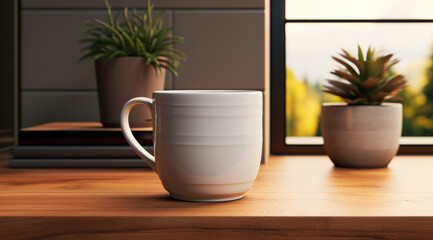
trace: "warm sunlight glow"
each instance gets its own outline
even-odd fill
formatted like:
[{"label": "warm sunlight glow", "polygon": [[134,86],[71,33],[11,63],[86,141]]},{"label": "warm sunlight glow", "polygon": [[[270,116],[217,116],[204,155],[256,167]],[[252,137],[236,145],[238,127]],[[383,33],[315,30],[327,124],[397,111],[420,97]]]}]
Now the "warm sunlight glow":
[{"label": "warm sunlight glow", "polygon": [[[380,53],[393,53],[395,57],[401,60],[392,70],[405,76],[409,87],[401,93],[404,98],[403,136],[433,136],[433,23],[347,23],[342,22],[334,23],[290,23],[286,23],[286,81],[287,85],[286,94],[286,136],[293,137],[305,137],[320,136],[320,102],[340,101],[331,95],[322,93],[321,87],[327,79],[336,78],[329,72],[340,66],[330,57],[337,55],[342,47],[343,48],[356,55],[358,43],[365,50],[371,45]],[[290,138],[290,143],[302,142],[306,139]]]},{"label": "warm sunlight glow", "polygon": [[296,77],[305,79],[310,82],[315,83],[319,83],[333,76],[328,73],[338,65],[330,57],[336,55],[342,47],[355,54],[359,43],[365,50],[370,45],[374,46],[378,51],[387,52],[391,52],[402,61],[393,69],[406,75],[411,86],[417,85],[420,79],[424,74],[426,64],[433,49],[433,23],[286,23],[286,65],[293,70]]},{"label": "warm sunlight glow", "polygon": [[286,0],[286,18],[289,19],[433,19],[433,1],[429,0],[413,0],[409,1],[405,0],[361,0],[363,1],[355,0],[301,0]]}]

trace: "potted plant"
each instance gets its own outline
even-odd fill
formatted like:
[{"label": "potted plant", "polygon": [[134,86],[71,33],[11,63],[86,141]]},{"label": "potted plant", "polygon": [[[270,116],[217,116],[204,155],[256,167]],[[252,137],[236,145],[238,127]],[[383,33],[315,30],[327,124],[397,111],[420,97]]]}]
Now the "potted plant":
[{"label": "potted plant", "polygon": [[[174,49],[173,45],[185,42],[182,37],[169,34],[173,27],[165,27],[163,17],[166,11],[153,18],[152,14],[153,6],[149,0],[147,6],[147,11],[141,16],[134,8],[131,15],[126,7],[113,18],[109,2],[105,0],[106,10],[108,17],[108,23],[98,19],[91,20],[84,23],[89,27],[84,31],[89,37],[80,41],[87,45],[82,50],[87,53],[80,59],[90,59],[95,62],[100,113],[100,119],[104,127],[120,127],[120,111],[126,101],[136,96],[151,97],[154,91],[164,89],[165,74],[167,70],[177,76],[176,68],[180,65],[180,61],[186,58],[184,54]],[[134,127],[147,127],[152,125],[151,113],[135,108],[130,117],[130,124]]]},{"label": "potted plant", "polygon": [[324,149],[336,167],[373,168],[386,167],[398,151],[400,138],[402,130],[402,105],[398,103],[387,103],[403,99],[396,94],[407,86],[403,76],[393,74],[391,67],[399,61],[393,58],[393,54],[375,55],[375,51],[369,47],[364,58],[362,49],[358,45],[358,58],[354,57],[343,49],[339,57],[332,58],[343,67],[331,72],[338,80],[328,80],[328,85],[324,86],[324,92],[341,97],[346,103],[326,103],[322,104],[321,130],[324,141]]}]

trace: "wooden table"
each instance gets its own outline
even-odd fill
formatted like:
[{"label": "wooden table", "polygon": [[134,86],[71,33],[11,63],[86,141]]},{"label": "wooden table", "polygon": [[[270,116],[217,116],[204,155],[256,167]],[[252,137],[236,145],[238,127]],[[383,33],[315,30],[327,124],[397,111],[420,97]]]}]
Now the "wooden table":
[{"label": "wooden table", "polygon": [[222,237],[229,239],[275,239],[291,237],[297,239],[369,239],[373,238],[412,239],[433,239],[433,156],[400,156],[395,158],[387,169],[356,170],[335,168],[326,156],[272,156],[268,164],[261,166],[259,175],[253,187],[242,200],[222,203],[197,203],[176,201],[170,198],[160,183],[156,174],[147,169],[9,169],[4,166],[0,169],[0,239],[174,239],[212,239]]}]

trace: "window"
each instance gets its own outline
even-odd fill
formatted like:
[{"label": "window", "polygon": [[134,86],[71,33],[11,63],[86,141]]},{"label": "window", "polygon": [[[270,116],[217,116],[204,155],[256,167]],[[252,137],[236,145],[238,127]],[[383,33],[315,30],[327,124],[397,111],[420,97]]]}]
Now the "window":
[{"label": "window", "polygon": [[409,6],[405,0],[386,0],[378,2],[373,0],[359,1],[327,0],[328,1],[312,0],[297,1],[293,0],[271,0],[271,137],[272,153],[321,153],[323,141],[320,135],[320,103],[324,101],[335,101],[331,95],[322,94],[321,87],[325,80],[332,76],[328,73],[338,65],[330,58],[339,53],[341,48],[356,51],[357,44],[366,49],[370,44],[378,51],[393,52],[401,61],[393,70],[406,76],[409,87],[404,92],[404,117],[402,145],[399,152],[433,152],[433,115],[433,13],[429,10],[433,9],[433,2],[425,0],[413,0]]}]

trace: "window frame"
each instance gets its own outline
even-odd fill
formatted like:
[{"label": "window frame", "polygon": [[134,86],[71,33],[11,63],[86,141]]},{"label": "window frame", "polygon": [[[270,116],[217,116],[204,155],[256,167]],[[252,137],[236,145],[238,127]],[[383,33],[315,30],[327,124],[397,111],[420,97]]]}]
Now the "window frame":
[{"label": "window frame", "polygon": [[[270,118],[270,130],[271,154],[326,154],[323,145],[311,144],[300,144],[286,145],[286,139],[285,132],[286,124],[285,113],[286,109],[285,92],[286,87],[285,80],[285,56],[286,52],[285,37],[285,26],[290,23],[297,22],[307,23],[308,22],[360,22],[433,22],[433,19],[353,19],[348,20],[344,19],[328,19],[324,20],[318,19],[305,19],[287,20],[285,14],[285,0],[270,0],[270,25],[271,23],[270,32],[270,85]],[[399,149],[398,154],[433,154],[433,145],[417,145],[402,144]]]}]

